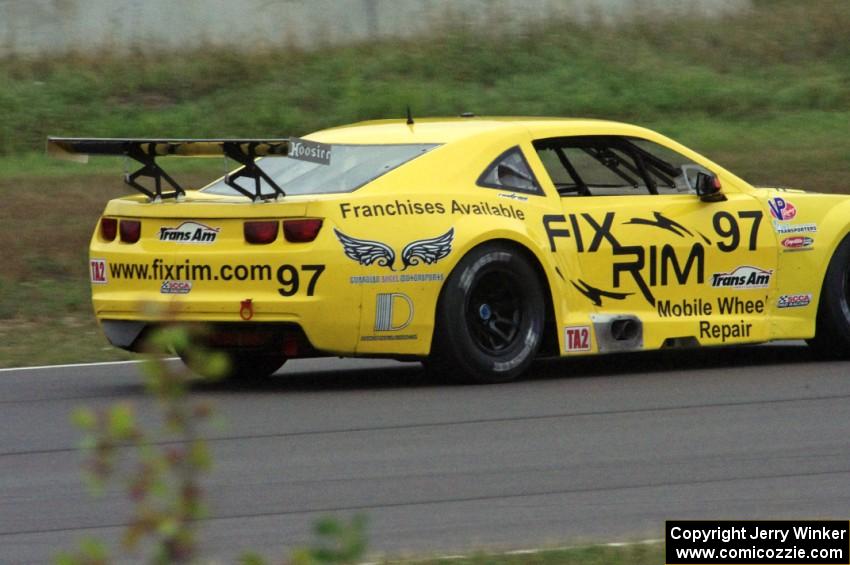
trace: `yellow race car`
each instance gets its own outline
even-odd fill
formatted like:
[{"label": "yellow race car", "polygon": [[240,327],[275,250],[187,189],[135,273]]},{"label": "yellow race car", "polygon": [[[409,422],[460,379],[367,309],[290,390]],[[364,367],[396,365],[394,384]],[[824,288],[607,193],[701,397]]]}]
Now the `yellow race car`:
[{"label": "yellow race car", "polygon": [[[123,155],[142,164],[124,180],[142,194],[110,200],[91,239],[90,264],[94,311],[105,334],[114,346],[137,351],[152,328],[176,321],[208,327],[205,343],[230,355],[232,376],[269,375],[291,357],[354,356],[421,360],[468,381],[499,382],[518,378],[535,358],[802,339],[827,355],[845,355],[850,349],[850,197],[754,187],[708,159],[653,131],[627,124],[583,119],[464,118],[375,121],[323,130],[302,138],[244,140],[102,139],[48,138],[49,153],[79,160],[89,155]],[[200,190],[185,190],[159,166],[165,156],[223,156],[240,167]]]}]

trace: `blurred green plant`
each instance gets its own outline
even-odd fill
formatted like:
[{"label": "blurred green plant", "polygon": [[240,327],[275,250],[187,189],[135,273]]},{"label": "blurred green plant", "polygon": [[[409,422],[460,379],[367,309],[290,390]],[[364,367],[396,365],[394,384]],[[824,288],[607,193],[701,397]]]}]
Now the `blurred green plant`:
[{"label": "blurred green plant", "polygon": [[[129,551],[135,551],[143,540],[149,540],[150,562],[160,564],[189,563],[197,559],[199,549],[196,534],[197,524],[207,513],[200,481],[213,464],[209,447],[201,432],[214,418],[214,409],[209,403],[192,400],[191,386],[202,380],[213,380],[228,373],[228,360],[224,354],[207,350],[199,345],[198,332],[179,325],[162,327],[151,334],[147,344],[149,352],[142,366],[147,393],[155,399],[161,418],[160,427],[151,431],[141,424],[135,405],[121,401],[102,409],[78,408],[72,414],[72,422],[84,432],[82,447],[88,456],[84,464],[86,480],[94,494],[102,493],[110,481],[123,481],[133,506],[132,515],[123,533],[122,546]],[[289,562],[295,565],[311,565],[356,563],[366,548],[365,519],[359,515],[347,524],[328,517],[320,520],[313,526],[317,539],[316,546],[294,550]],[[103,543],[94,539],[84,539],[75,551],[63,553],[56,558],[59,565],[105,565],[114,561]],[[165,359],[164,352],[179,350],[187,363],[209,377],[200,377],[183,365]],[[264,565],[268,562],[257,553],[246,553],[239,561],[247,565]]]},{"label": "blurred green plant", "polygon": [[[86,480],[95,493],[101,492],[110,481],[123,479],[133,506],[132,516],[124,531],[123,546],[133,551],[145,537],[153,541],[152,563],[187,563],[196,556],[197,546],[195,531],[197,521],[206,515],[200,480],[212,465],[208,444],[198,432],[209,421],[213,411],[209,403],[193,401],[189,395],[191,384],[199,378],[186,368],[166,361],[163,355],[151,353],[143,364],[146,391],[155,398],[162,418],[161,426],[153,432],[141,426],[134,404],[124,402],[116,403],[103,409],[79,408],[72,415],[73,423],[84,432],[82,445],[88,456],[85,466]],[[221,354],[202,350],[194,343],[185,327],[171,326],[155,331],[148,342],[150,350],[161,352],[176,348],[186,351],[195,363],[205,364],[206,374],[225,374],[228,360]],[[95,540],[85,540],[77,552],[60,556],[57,561],[63,565],[90,565],[110,562],[105,548]]]}]

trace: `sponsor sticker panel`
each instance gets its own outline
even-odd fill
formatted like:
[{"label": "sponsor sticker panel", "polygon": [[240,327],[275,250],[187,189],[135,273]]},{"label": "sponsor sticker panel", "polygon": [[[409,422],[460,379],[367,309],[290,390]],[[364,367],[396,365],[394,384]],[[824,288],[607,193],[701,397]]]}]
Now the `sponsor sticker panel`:
[{"label": "sponsor sticker panel", "polygon": [[781,235],[791,234],[814,233],[818,232],[817,224],[813,223],[790,224],[786,224],[774,218],[773,223],[774,230]]},{"label": "sponsor sticker panel", "polygon": [[741,290],[758,289],[767,288],[770,284],[771,279],[773,275],[773,270],[767,270],[752,266],[745,265],[737,267],[733,271],[726,273],[714,273],[711,277],[711,286],[715,288],[725,288]]},{"label": "sponsor sticker panel", "polygon": [[802,293],[800,294],[796,294],[782,295],[778,297],[777,306],[779,308],[795,308],[808,306],[812,300],[812,294],[808,293]]},{"label": "sponsor sticker panel", "polygon": [[107,264],[105,259],[90,259],[90,280],[92,284],[107,284]]},{"label": "sponsor sticker panel", "polygon": [[793,220],[797,214],[797,209],[791,202],[781,197],[773,197],[768,203],[771,216],[777,220],[782,221],[786,221]]},{"label": "sponsor sticker panel", "polygon": [[177,243],[182,244],[211,244],[215,242],[219,234],[220,228],[214,228],[198,222],[192,221],[185,221],[175,227],[161,226],[156,237],[160,241]]},{"label": "sponsor sticker panel", "polygon": [[586,352],[591,350],[591,333],[589,324],[580,326],[569,326],[564,328],[565,352]]},{"label": "sponsor sticker panel", "polygon": [[162,283],[159,291],[163,294],[188,294],[192,289],[192,281],[182,280],[167,280]]},{"label": "sponsor sticker panel", "polygon": [[807,236],[794,236],[790,237],[786,237],[781,240],[781,245],[784,251],[801,251],[812,250],[814,243],[814,239]]}]

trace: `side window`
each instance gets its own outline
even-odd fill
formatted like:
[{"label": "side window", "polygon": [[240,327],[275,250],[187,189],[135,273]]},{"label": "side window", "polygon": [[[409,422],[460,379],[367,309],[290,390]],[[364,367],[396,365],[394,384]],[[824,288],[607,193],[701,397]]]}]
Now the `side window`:
[{"label": "side window", "polygon": [[514,146],[497,157],[478,179],[477,184],[482,187],[501,189],[541,195],[542,191],[528,164],[519,148]]},{"label": "side window", "polygon": [[692,179],[698,170],[705,170],[681,155],[665,147],[643,139],[611,136],[584,136],[578,137],[552,138],[534,141],[534,146],[555,187],[561,196],[595,196],[694,193]]},{"label": "side window", "polygon": [[[695,194],[695,181],[698,173],[712,173],[708,169],[695,163],[688,158],[666,147],[647,140],[636,138],[625,138],[632,144],[653,158],[647,159],[649,172],[658,179],[658,187],[659,193],[686,193]],[[652,166],[656,159],[677,169],[675,175],[664,176],[664,172],[657,166]]]}]

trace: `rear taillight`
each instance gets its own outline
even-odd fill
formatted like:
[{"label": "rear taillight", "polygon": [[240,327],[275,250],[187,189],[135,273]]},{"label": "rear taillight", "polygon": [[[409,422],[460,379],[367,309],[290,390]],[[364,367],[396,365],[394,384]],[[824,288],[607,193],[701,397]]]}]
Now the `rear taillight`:
[{"label": "rear taillight", "polygon": [[141,222],[137,220],[121,220],[119,224],[120,238],[121,242],[128,243],[135,243],[140,239],[141,229]]},{"label": "rear taillight", "polygon": [[283,230],[286,241],[291,242],[309,242],[315,240],[322,226],[322,219],[300,219],[296,220],[285,220],[283,223]]},{"label": "rear taillight", "polygon": [[267,244],[272,242],[277,239],[279,228],[279,222],[275,221],[249,221],[244,223],[244,235],[246,242],[254,244]]},{"label": "rear taillight", "polygon": [[106,241],[113,241],[117,234],[117,227],[118,223],[117,219],[113,218],[101,218],[100,225],[100,234],[102,239]]}]

